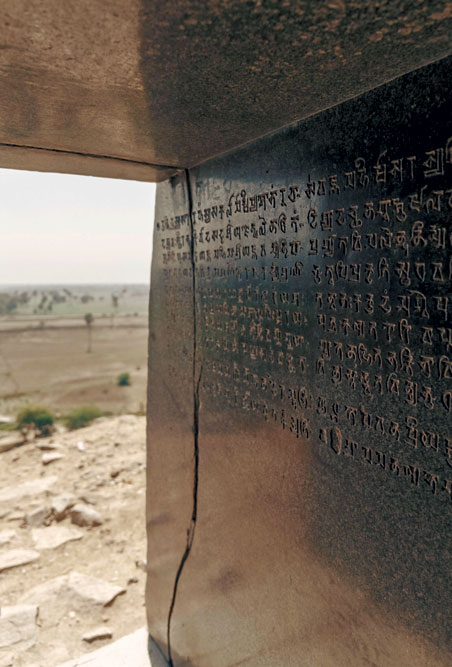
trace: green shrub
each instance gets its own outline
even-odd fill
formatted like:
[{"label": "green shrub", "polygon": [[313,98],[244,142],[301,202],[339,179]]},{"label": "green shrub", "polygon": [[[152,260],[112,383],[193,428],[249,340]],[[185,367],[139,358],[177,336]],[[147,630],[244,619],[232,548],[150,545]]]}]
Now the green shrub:
[{"label": "green shrub", "polygon": [[54,418],[50,411],[41,406],[28,406],[19,412],[16,419],[18,429],[23,430],[27,430],[35,428],[39,436],[45,436],[50,435],[53,431]]},{"label": "green shrub", "polygon": [[131,383],[130,378],[130,374],[126,372],[122,373],[118,376],[117,381],[118,386],[129,386]]},{"label": "green shrub", "polygon": [[101,410],[96,406],[83,406],[73,410],[68,414],[66,416],[64,420],[67,427],[71,430],[81,428],[91,423],[95,419],[101,416],[102,414]]}]

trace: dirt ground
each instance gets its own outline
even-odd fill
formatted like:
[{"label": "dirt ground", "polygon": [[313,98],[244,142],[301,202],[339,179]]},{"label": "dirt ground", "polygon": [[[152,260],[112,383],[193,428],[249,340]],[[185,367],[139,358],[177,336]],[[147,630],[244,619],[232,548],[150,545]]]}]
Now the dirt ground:
[{"label": "dirt ground", "polygon": [[[68,326],[37,328],[26,328],[15,332],[0,330],[0,415],[15,415],[19,409],[28,403],[44,404],[63,416],[68,410],[85,405],[96,405],[103,411],[115,413],[144,413],[146,389],[147,322],[136,323],[125,318],[117,318],[114,327],[102,322],[94,322],[92,333],[92,352],[87,353],[87,336],[86,325],[73,328]],[[131,386],[119,387],[116,382],[118,375],[127,371],[131,377]]]},{"label": "dirt ground", "polygon": [[[86,428],[67,432],[61,418],[52,437],[39,439],[3,452],[1,442],[16,435],[0,428],[0,667],[54,667],[83,653],[92,651],[145,625],[144,595],[146,546],[145,529],[145,411],[147,371],[147,287],[133,288],[105,287],[89,289],[90,302],[81,303],[86,287],[70,288],[72,296],[62,303],[54,302],[52,312],[44,315],[37,308],[44,294],[52,295],[52,290],[40,290],[12,316],[0,316],[0,422],[5,417],[14,418],[19,410],[29,404],[46,406],[57,418],[80,406],[97,406],[105,415]],[[75,525],[72,507],[81,503],[101,516],[100,526]],[[24,551],[34,553],[32,562],[5,568],[5,561]],[[86,642],[82,636],[105,625],[113,637]],[[61,577],[75,572],[75,581],[85,582],[88,592],[61,585]],[[52,504],[62,495],[69,497],[69,506],[57,520]],[[74,538],[58,546],[43,547],[40,539],[48,540],[63,533]],[[87,309],[95,314],[91,334],[91,352],[87,352],[89,334],[82,315]],[[24,604],[38,607],[37,617],[26,622],[22,616]],[[116,380],[121,373],[130,373],[131,386],[119,387]],[[105,605],[98,598],[115,586],[112,601]],[[112,294],[119,295],[119,305],[112,310]],[[46,465],[42,457],[55,455],[61,456]],[[20,617],[9,622],[6,615],[17,611]],[[86,575],[103,581],[84,580]],[[37,585],[44,585],[44,590],[33,591]],[[58,287],[60,293],[70,293]]]},{"label": "dirt ground", "polygon": [[[145,418],[133,415],[110,417],[102,417],[90,426],[74,431],[65,431],[61,426],[51,438],[41,438],[0,454],[0,539],[0,560],[6,552],[19,549],[35,550],[40,556],[33,562],[0,572],[0,601],[1,607],[20,604],[29,591],[36,586],[73,571],[98,578],[124,588],[125,592],[117,596],[110,605],[104,606],[62,591],[52,598],[38,593],[38,618],[34,645],[24,651],[20,642],[17,646],[0,648],[0,665],[19,667],[52,667],[111,641],[107,639],[88,643],[82,639],[84,634],[100,626],[109,626],[114,640],[145,625],[144,593],[145,575],[143,570],[145,557]],[[33,511],[40,508],[46,511],[60,494],[72,496],[72,502],[83,503],[101,514],[102,524],[94,527],[74,526],[69,511],[61,521],[49,517],[42,525],[38,515],[35,526],[27,524]],[[35,531],[47,531],[55,526],[63,526],[82,534],[81,538],[54,548],[38,548],[34,539]],[[51,481],[52,476],[57,478],[46,491],[5,500],[5,489],[13,486],[17,491],[22,483],[37,480]],[[58,453],[63,457],[48,464],[43,464],[43,455]],[[45,451],[48,446],[55,448]]]}]

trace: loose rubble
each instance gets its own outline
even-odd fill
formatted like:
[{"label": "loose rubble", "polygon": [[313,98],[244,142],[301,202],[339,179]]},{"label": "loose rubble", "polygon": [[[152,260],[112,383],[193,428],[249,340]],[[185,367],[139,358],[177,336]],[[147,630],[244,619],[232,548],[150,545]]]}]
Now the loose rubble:
[{"label": "loose rubble", "polygon": [[53,453],[49,452],[42,455],[42,461],[43,465],[47,465],[53,462],[60,460],[64,458],[62,454],[55,452]]},{"label": "loose rubble", "polygon": [[0,437],[0,453],[8,451],[17,447],[23,444],[23,437],[19,434],[12,434],[12,435]]},{"label": "loose rubble", "polygon": [[16,535],[16,531],[13,529],[8,529],[0,531],[0,546],[7,544],[8,544],[13,540]]},{"label": "loose rubble", "polygon": [[52,442],[42,441],[37,441],[36,440],[35,445],[39,450],[44,451],[56,451],[60,450],[60,445],[57,444]]},{"label": "loose rubble", "polygon": [[73,571],[68,574],[50,580],[30,590],[20,598],[20,602],[28,604],[40,604],[41,606],[50,602],[53,605],[63,598],[69,599],[73,602],[79,599],[90,602],[95,605],[106,606],[112,602],[117,596],[125,593],[125,588],[111,584],[103,580]]},{"label": "loose rubble", "polygon": [[95,629],[83,635],[83,640],[86,642],[91,643],[97,640],[102,640],[112,638],[114,632],[109,628],[105,626],[100,627]]},{"label": "loose rubble", "polygon": [[38,507],[25,515],[25,522],[27,526],[34,527],[41,526],[47,523],[50,517],[50,509],[47,507]]},{"label": "loose rubble", "polygon": [[[133,632],[145,623],[144,600],[145,572],[135,568],[135,561],[143,567],[146,550],[145,531],[145,421],[143,417],[125,415],[101,420],[84,429],[58,432],[58,443],[53,437],[31,439],[20,447],[0,452],[0,573],[0,632],[0,667],[54,667],[92,650],[92,642],[101,644]],[[13,636],[9,629],[20,618],[20,633]]]},{"label": "loose rubble", "polygon": [[1,553],[0,554],[0,572],[13,568],[28,564],[38,559],[40,554],[32,550],[20,549],[16,549]]},{"label": "loose rubble", "polygon": [[54,518],[58,521],[62,521],[67,515],[70,508],[75,504],[75,500],[73,496],[68,494],[61,494],[52,500],[51,508]]},{"label": "loose rubble", "polygon": [[36,623],[38,614],[38,607],[35,605],[19,605],[15,606],[5,606],[0,608],[0,648],[9,648],[13,647],[17,651],[25,651],[36,644],[37,634],[37,627]]},{"label": "loose rubble", "polygon": [[78,503],[72,507],[70,511],[70,517],[73,524],[80,526],[99,526],[103,524],[103,519],[99,512],[87,505],[83,503]]},{"label": "loose rubble", "polygon": [[32,537],[36,550],[49,549],[54,549],[70,541],[82,539],[83,533],[69,527],[63,526],[52,526],[45,528],[37,528],[32,530]]},{"label": "loose rubble", "polygon": [[46,492],[57,482],[58,478],[54,476],[49,477],[34,479],[30,481],[26,481],[21,484],[5,487],[0,489],[0,504],[7,503],[14,503],[20,500],[24,497],[31,496],[35,497]]}]

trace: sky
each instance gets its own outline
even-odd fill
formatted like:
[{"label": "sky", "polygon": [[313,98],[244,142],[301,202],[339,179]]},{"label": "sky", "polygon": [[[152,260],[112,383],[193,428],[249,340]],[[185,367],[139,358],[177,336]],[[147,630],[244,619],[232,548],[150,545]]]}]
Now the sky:
[{"label": "sky", "polygon": [[15,284],[149,283],[154,213],[155,185],[150,183],[71,175],[0,169],[0,285]]}]

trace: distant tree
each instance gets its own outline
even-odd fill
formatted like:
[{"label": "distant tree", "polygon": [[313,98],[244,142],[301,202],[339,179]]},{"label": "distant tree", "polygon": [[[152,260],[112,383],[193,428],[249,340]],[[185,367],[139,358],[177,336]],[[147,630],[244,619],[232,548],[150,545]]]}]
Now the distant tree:
[{"label": "distant tree", "polygon": [[111,295],[112,305],[114,310],[111,314],[111,327],[114,327],[114,323],[115,311],[117,311],[119,304],[119,295],[112,293]]},{"label": "distant tree", "polygon": [[87,353],[90,353],[92,350],[92,326],[94,319],[94,317],[92,313],[86,313],[84,317],[87,328],[88,338]]},{"label": "distant tree", "polygon": [[17,309],[17,303],[16,299],[12,298],[7,302],[6,308],[7,312],[12,312],[12,311]]}]

